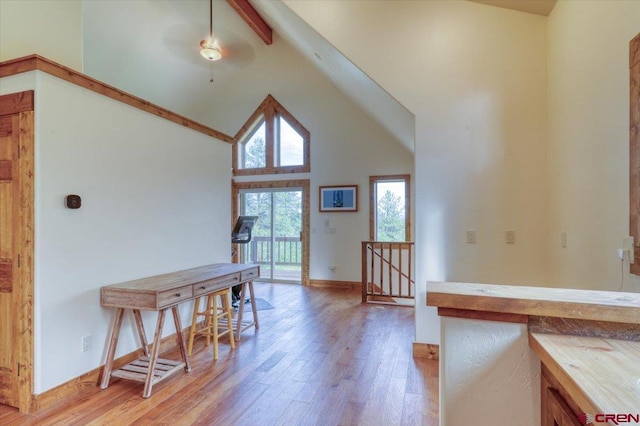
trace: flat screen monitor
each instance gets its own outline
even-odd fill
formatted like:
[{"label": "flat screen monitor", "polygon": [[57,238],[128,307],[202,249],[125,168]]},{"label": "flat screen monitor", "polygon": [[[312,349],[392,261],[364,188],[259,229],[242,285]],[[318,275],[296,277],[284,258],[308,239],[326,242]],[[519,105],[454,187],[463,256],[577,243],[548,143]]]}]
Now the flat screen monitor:
[{"label": "flat screen monitor", "polygon": [[246,243],[250,241],[251,237],[251,231],[253,226],[257,220],[259,216],[239,216],[233,228],[232,233],[232,243]]}]

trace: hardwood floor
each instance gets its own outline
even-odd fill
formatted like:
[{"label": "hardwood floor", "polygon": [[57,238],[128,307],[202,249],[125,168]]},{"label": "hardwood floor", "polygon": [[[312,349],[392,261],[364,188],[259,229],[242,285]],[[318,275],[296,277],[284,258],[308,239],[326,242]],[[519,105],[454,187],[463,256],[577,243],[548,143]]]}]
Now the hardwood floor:
[{"label": "hardwood floor", "polygon": [[[154,387],[150,399],[142,399],[142,384],[113,379],[107,390],[96,389],[73,402],[35,416],[21,415],[14,409],[0,405],[0,425],[304,425],[438,425],[438,361],[412,358],[411,351],[414,333],[413,308],[360,304],[361,294],[352,290],[309,288],[297,285],[255,283],[256,297],[267,300],[275,309],[259,310],[260,330],[246,330],[234,352],[224,340],[220,346],[220,360],[213,362],[212,346],[204,347],[204,338],[195,341],[190,374],[180,372]],[[172,358],[179,357],[177,350],[165,355]]]}]

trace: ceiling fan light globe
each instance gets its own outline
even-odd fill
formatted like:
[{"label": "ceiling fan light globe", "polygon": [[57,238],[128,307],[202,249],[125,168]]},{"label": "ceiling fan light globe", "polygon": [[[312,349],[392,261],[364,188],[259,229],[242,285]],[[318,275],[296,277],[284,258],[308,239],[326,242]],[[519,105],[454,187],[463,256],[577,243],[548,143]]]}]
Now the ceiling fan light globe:
[{"label": "ceiling fan light globe", "polygon": [[202,48],[200,52],[203,57],[209,61],[215,61],[220,60],[222,56],[219,50],[211,48]]},{"label": "ceiling fan light globe", "polygon": [[203,57],[209,61],[216,61],[222,58],[222,54],[220,49],[211,42],[207,40],[203,40],[201,43],[201,48],[200,52]]}]

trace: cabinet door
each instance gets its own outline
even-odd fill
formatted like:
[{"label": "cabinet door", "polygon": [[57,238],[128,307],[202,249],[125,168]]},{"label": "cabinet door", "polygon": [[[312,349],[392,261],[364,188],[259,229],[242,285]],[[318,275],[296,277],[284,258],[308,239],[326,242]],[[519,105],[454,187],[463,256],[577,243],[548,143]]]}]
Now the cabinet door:
[{"label": "cabinet door", "polygon": [[547,395],[546,400],[547,405],[546,418],[542,419],[542,425],[545,426],[582,426],[581,425],[576,416],[558,392],[558,391],[552,388],[546,388]]}]

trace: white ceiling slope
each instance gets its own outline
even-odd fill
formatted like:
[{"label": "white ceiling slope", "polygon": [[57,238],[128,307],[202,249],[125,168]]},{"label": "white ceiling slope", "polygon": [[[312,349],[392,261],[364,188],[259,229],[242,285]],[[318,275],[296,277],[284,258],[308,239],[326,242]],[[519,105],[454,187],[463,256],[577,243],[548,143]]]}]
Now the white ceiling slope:
[{"label": "white ceiling slope", "polygon": [[544,16],[549,16],[555,5],[558,0],[468,0],[470,1],[487,5],[499,7]]},{"label": "white ceiling slope", "polygon": [[[235,133],[243,123],[219,122],[210,114],[211,106],[233,95],[226,90],[227,85],[238,85],[238,78],[250,76],[252,72],[261,72],[270,55],[269,49],[225,0],[215,0],[213,29],[231,49],[226,57],[211,65],[199,55],[199,41],[207,36],[209,5],[208,0],[139,0],[133,1],[83,0],[83,52],[84,72],[93,77],[231,135]],[[280,1],[263,1],[254,5],[282,39],[287,42],[332,80],[334,84],[395,137],[409,152],[413,152],[414,140],[414,116],[342,55]],[[215,83],[209,83],[212,70]]]},{"label": "white ceiling slope", "polygon": [[[83,0],[83,70],[86,74],[209,126],[217,127],[215,122],[203,112],[215,99],[222,86],[238,72],[254,65],[258,58],[267,54],[265,45],[235,11],[224,1],[214,1],[214,33],[219,34],[223,41],[232,45],[231,59],[209,63],[199,55],[199,41],[207,37],[209,30],[209,0],[139,0],[133,1]],[[233,134],[237,129],[219,129]],[[209,83],[212,74],[215,80],[214,84]]]},{"label": "white ceiling slope", "polygon": [[342,91],[368,113],[402,143],[409,152],[414,152],[415,127],[414,115],[348,59],[283,3],[279,0],[253,0],[251,3],[260,14],[278,34],[319,68]]}]

